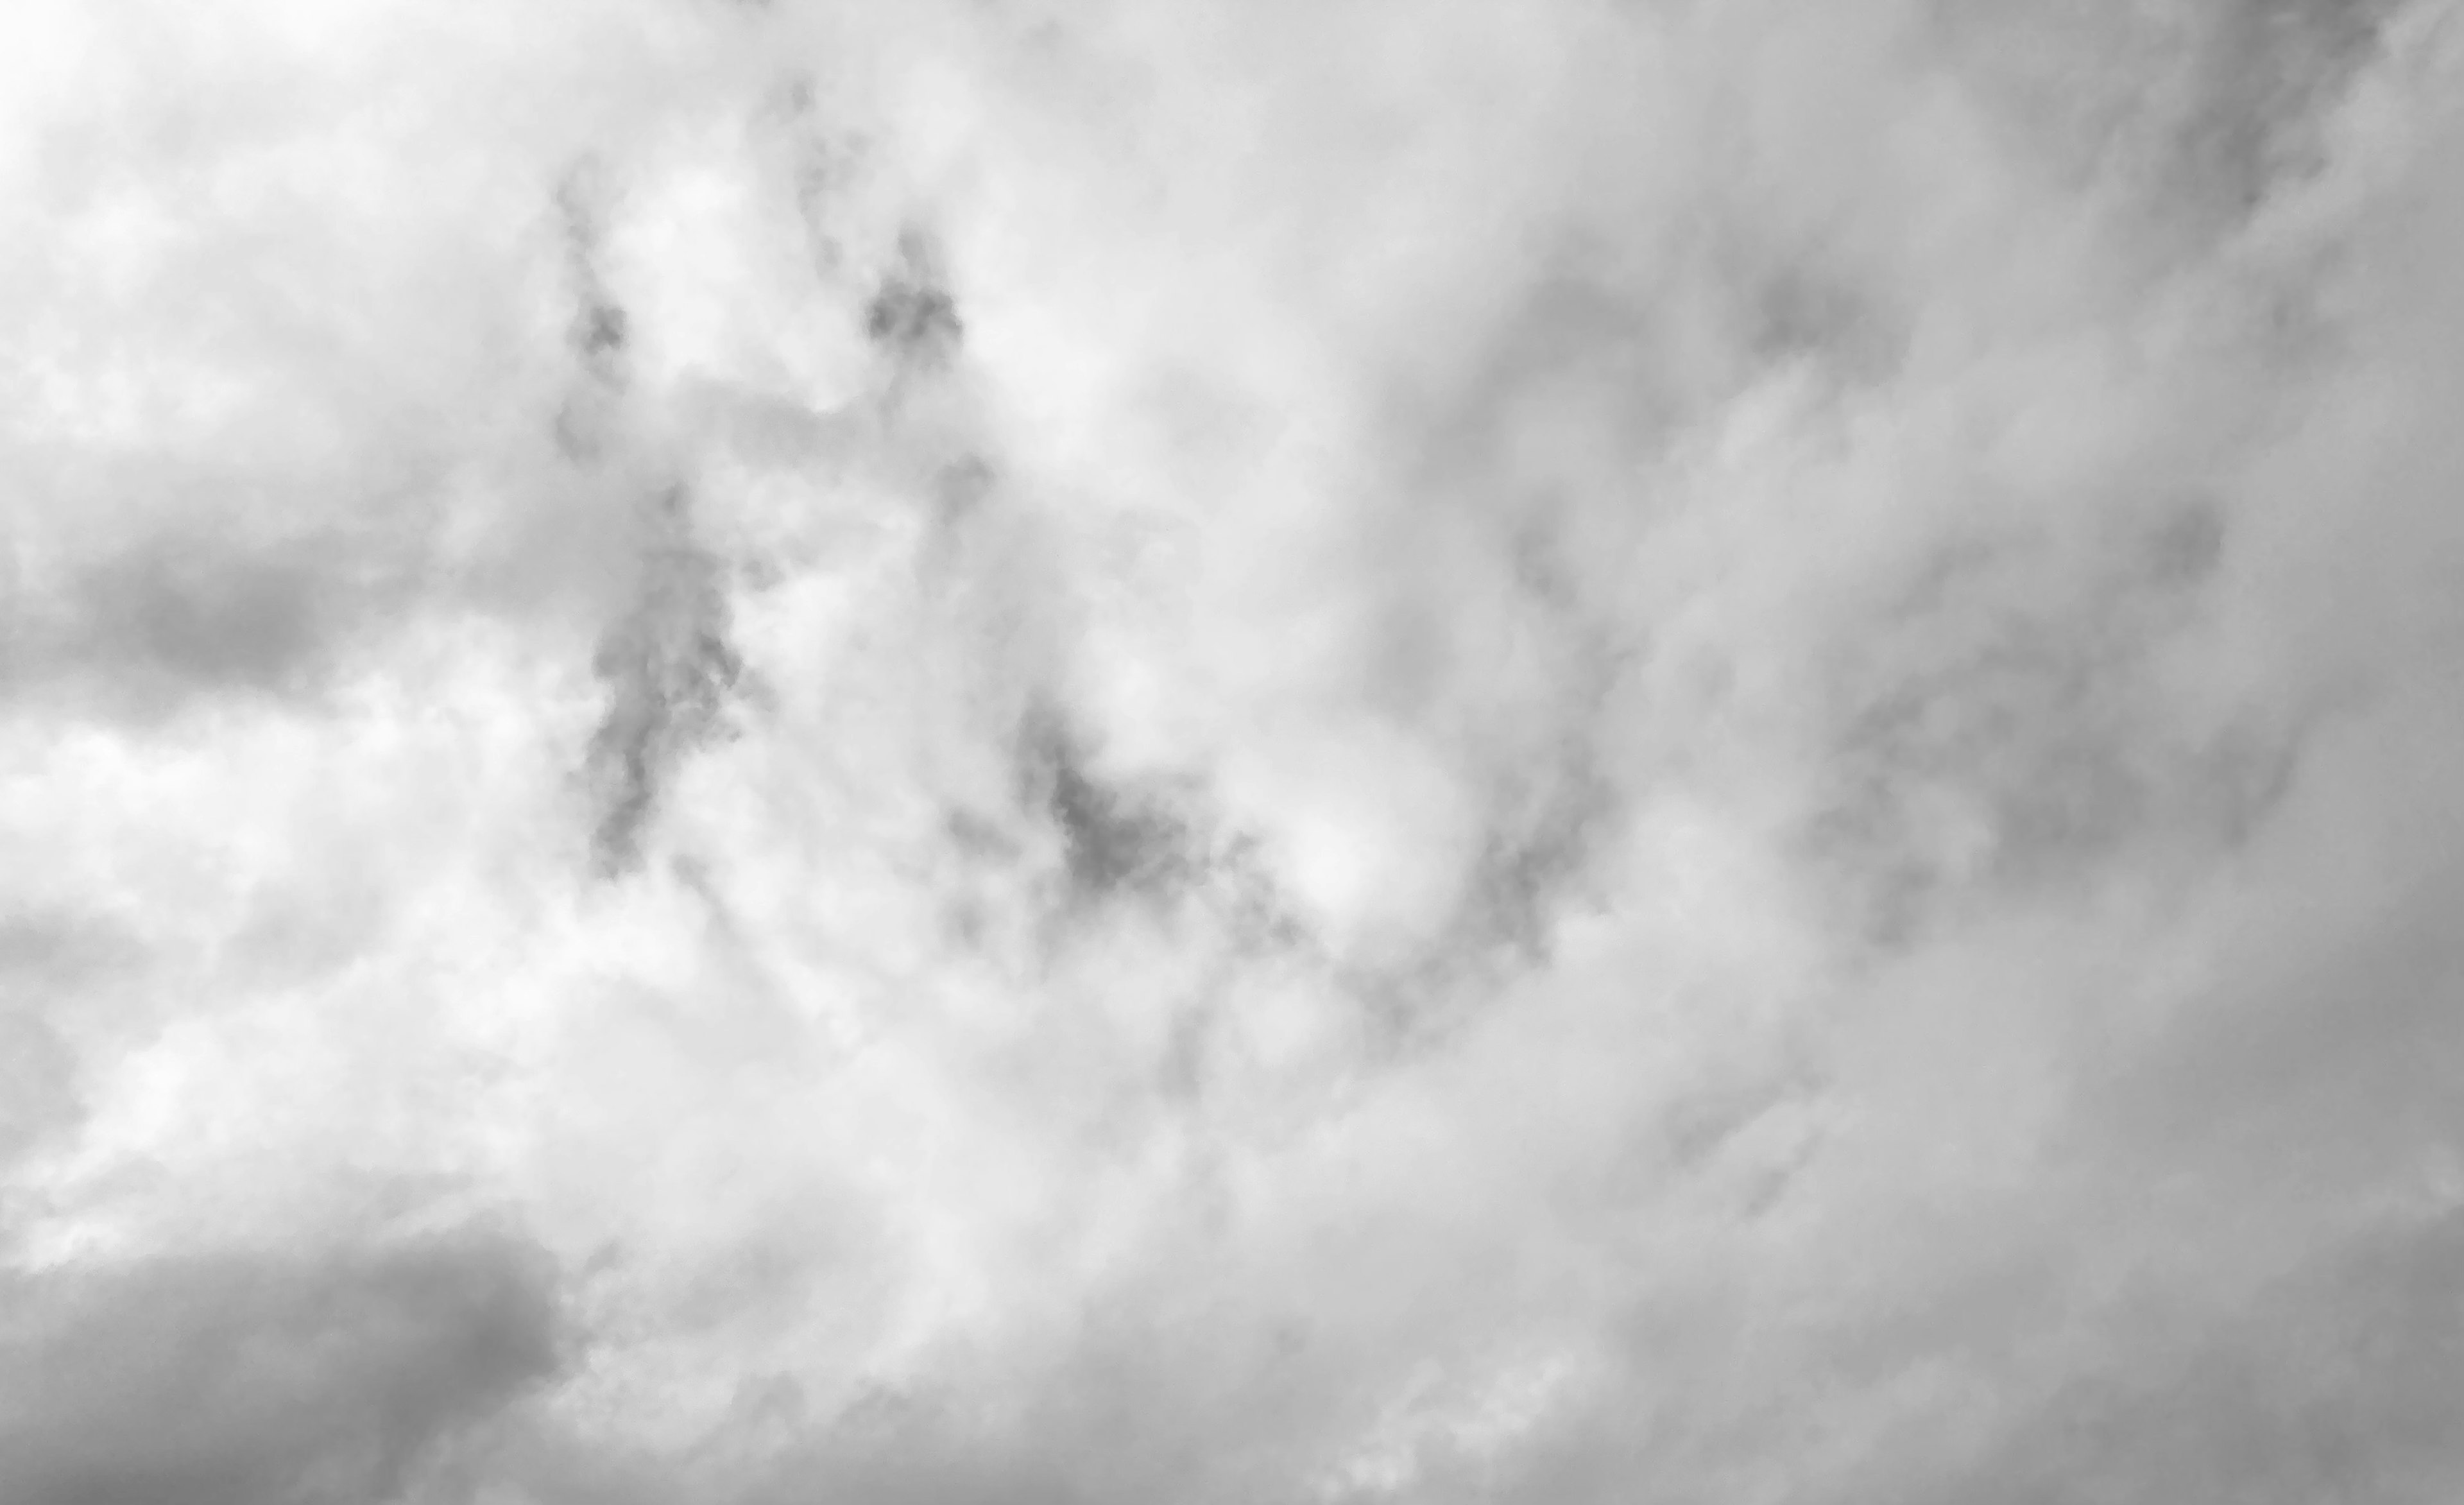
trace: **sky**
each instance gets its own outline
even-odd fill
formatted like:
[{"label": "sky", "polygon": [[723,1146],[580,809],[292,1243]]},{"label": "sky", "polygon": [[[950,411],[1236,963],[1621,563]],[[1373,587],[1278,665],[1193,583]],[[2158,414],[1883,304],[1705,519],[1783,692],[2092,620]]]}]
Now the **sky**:
[{"label": "sky", "polygon": [[13,0],[0,19],[0,1500],[14,1505],[1243,1505],[1646,1500],[1686,1505],[2450,1501],[2464,1479],[2464,26],[2452,0]]}]

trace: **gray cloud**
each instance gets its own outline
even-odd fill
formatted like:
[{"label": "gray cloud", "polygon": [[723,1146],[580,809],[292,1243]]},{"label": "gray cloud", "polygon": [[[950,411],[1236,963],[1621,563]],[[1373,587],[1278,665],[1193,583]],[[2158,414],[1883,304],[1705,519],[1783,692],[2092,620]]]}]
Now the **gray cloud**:
[{"label": "gray cloud", "polygon": [[539,1252],[515,1244],[478,1239],[339,1255],[225,1255],[165,1258],[11,1278],[0,1373],[0,1490],[29,1505],[252,1505],[278,1501],[306,1505],[397,1499],[436,1448],[459,1429],[485,1420],[558,1369],[560,1319]]},{"label": "gray cloud", "polygon": [[[0,295],[20,322],[0,631],[0,1497],[41,1505],[1111,1500],[1792,1499],[2434,1497],[2457,1468],[2441,1431],[2457,1174],[2455,648],[2455,68],[2438,3],[1483,5],[698,6],[649,0],[456,16],[377,0],[333,11],[242,6],[193,38],[173,6],[97,23],[72,90],[0,87],[43,148]],[[351,1188],[393,1173],[471,1187],[539,1239],[395,1243]]]}]

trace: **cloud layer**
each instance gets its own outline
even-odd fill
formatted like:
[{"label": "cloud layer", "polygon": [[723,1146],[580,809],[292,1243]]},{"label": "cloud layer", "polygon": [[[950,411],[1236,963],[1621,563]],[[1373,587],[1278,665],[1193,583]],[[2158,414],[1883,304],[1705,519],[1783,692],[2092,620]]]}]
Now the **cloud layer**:
[{"label": "cloud layer", "polygon": [[2464,893],[2464,566],[2459,40],[2445,0],[1930,4],[857,4],[660,0],[469,8],[25,0],[7,18],[0,542],[0,1496],[39,1505],[1127,1500],[2438,1500],[2456,1488],[2464,968],[2448,918]]}]

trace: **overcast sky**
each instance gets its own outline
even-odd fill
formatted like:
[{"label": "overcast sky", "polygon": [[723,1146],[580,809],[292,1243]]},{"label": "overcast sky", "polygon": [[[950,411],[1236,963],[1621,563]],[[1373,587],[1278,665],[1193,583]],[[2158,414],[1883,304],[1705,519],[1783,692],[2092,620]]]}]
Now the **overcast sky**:
[{"label": "overcast sky", "polygon": [[2464,26],[2452,0],[9,0],[0,12],[0,1493],[4,1505],[1218,1505],[2452,1501],[2464,1487]]}]

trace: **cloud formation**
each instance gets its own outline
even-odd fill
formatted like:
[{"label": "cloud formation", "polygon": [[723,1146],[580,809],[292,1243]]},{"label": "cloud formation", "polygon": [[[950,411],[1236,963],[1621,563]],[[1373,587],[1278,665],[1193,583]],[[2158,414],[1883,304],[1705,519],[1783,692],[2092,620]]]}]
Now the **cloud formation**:
[{"label": "cloud formation", "polygon": [[0,475],[0,1496],[28,1503],[1141,1500],[2443,1499],[2464,1472],[2449,1405],[2464,1070],[2450,925],[2464,852],[2458,288],[2458,36],[2447,0],[1746,4],[551,2],[516,8],[27,2],[6,19]]},{"label": "cloud formation", "polygon": [[11,1278],[0,1481],[11,1498],[70,1501],[205,1502],[398,1497],[456,1428],[489,1416],[556,1365],[550,1294],[519,1250],[470,1242],[332,1256],[220,1254],[68,1270]]}]

